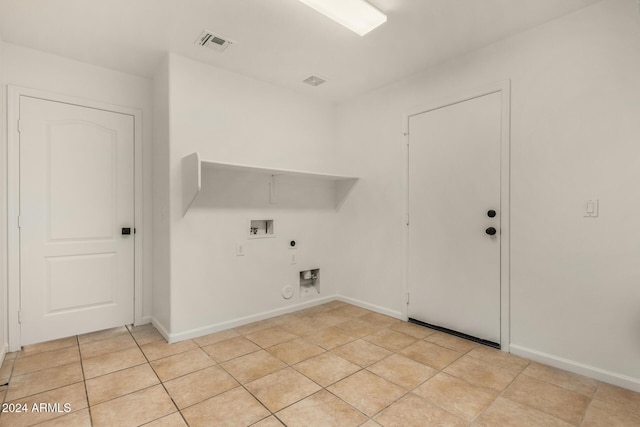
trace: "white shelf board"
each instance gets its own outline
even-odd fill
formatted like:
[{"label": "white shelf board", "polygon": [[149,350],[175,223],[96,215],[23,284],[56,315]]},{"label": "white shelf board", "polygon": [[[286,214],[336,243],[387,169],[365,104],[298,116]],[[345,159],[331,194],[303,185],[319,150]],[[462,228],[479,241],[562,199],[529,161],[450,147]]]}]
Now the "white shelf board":
[{"label": "white shelf board", "polygon": [[202,169],[227,170],[243,173],[258,173],[267,175],[271,175],[272,179],[272,196],[275,203],[275,192],[276,178],[279,176],[301,177],[316,180],[327,181],[334,181],[336,184],[336,210],[339,210],[346,198],[359,178],[338,175],[304,171],[274,168],[268,168],[260,166],[256,166],[201,160],[197,152],[195,152],[182,158],[182,193],[183,215],[185,215],[191,205],[202,189]]},{"label": "white shelf board", "polygon": [[253,166],[238,164],[202,160],[201,163],[203,168],[213,168],[240,171],[240,172],[244,171],[252,173],[261,173],[279,176],[279,175],[298,176],[326,180],[335,180],[339,181],[346,180],[357,180],[357,178],[328,174],[295,170],[262,167],[258,166]]}]

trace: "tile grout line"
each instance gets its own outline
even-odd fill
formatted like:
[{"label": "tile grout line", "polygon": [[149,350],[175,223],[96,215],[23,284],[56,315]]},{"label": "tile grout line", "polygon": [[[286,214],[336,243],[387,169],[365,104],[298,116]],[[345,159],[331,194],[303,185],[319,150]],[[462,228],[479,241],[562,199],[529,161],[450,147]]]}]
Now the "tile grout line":
[{"label": "tile grout line", "polygon": [[[552,385],[564,390],[586,396],[589,400],[582,414],[581,421],[576,425],[582,425],[589,410],[602,383],[598,381],[596,386],[589,396],[575,391],[568,388],[564,385],[554,383],[550,381],[540,380],[524,372],[533,363],[529,360],[523,368],[517,368],[517,371],[509,367],[503,367],[502,364],[497,364],[493,361],[488,361],[476,355],[468,354],[478,347],[474,347],[466,351],[462,351],[443,346],[435,342],[426,340],[431,334],[421,338],[406,334],[416,339],[416,342],[424,341],[436,346],[461,353],[461,355],[440,369],[435,369],[435,374],[421,382],[413,388],[409,389],[399,385],[383,376],[377,374],[369,369],[372,366],[395,355],[407,358],[423,365],[430,367],[430,366],[399,353],[414,343],[410,344],[396,351],[390,350],[386,347],[382,347],[374,342],[368,341],[364,338],[386,330],[404,333],[391,328],[397,324],[395,323],[385,326],[376,331],[359,338],[353,336],[344,331],[353,340],[331,349],[315,344],[310,341],[304,341],[322,349],[322,353],[308,357],[293,364],[288,363],[271,353],[267,350],[278,345],[288,343],[299,339],[304,340],[311,334],[301,335],[293,333],[298,338],[292,338],[269,346],[265,348],[247,337],[252,334],[267,330],[271,327],[282,326],[278,322],[274,325],[245,334],[239,333],[237,337],[242,337],[251,342],[257,345],[258,349],[249,353],[237,356],[223,362],[218,363],[214,358],[205,351],[203,347],[194,340],[190,340],[197,345],[195,348],[168,355],[155,360],[161,360],[191,351],[197,349],[205,353],[209,359],[213,360],[214,366],[220,367],[223,371],[237,382],[238,386],[242,387],[246,392],[261,404],[267,411],[269,415],[254,422],[252,425],[264,421],[272,416],[281,423],[286,424],[259,399],[240,381],[222,366],[222,364],[257,352],[263,350],[268,354],[285,363],[283,367],[255,379],[247,382],[247,384],[291,367],[293,371],[320,387],[320,389],[291,403],[277,411],[278,413],[320,392],[325,391],[339,400],[344,403],[353,410],[361,414],[369,420],[374,421],[374,417],[378,416],[389,408],[421,386],[430,381],[436,376],[440,374],[445,374],[462,381],[467,384],[476,387],[486,388],[469,382],[466,377],[462,378],[443,371],[466,355],[487,366],[493,366],[516,373],[509,383],[499,391],[486,407],[480,411],[471,421],[463,420],[469,425],[475,422],[490,408],[495,404],[498,398],[504,399],[524,406],[560,421],[567,422],[564,419],[549,413],[539,408],[515,401],[504,396],[507,390],[523,375],[548,385]],[[405,392],[375,413],[369,416],[340,397],[331,392],[328,388],[359,373],[364,370],[402,388]],[[293,366],[326,353],[329,353],[357,366],[358,370],[325,386],[320,385],[302,372],[299,371]],[[362,366],[342,357],[337,354],[333,353],[335,350],[350,344],[361,339],[391,352],[381,359],[366,366]],[[138,349],[143,355],[146,363],[134,366],[134,367],[146,365],[150,367],[159,382],[172,402],[185,423],[187,422],[181,410],[177,405],[173,398],[169,393],[165,386],[165,381],[162,380],[151,364],[151,362],[133,333],[132,329],[127,328],[127,331],[134,341]],[[80,356],[80,365],[82,373],[82,379],[85,391],[85,395],[91,423],[93,426],[93,416],[88,396],[87,379],[84,373],[84,368],[79,336],[75,336],[75,340]],[[446,412],[459,418],[462,418],[436,403],[427,398],[415,395],[423,400],[430,403]],[[349,318],[348,320],[334,325],[326,326],[326,328],[336,328],[340,325],[359,319],[363,315]],[[167,382],[178,378],[180,378],[212,367],[208,366],[167,380]],[[9,376],[9,383],[13,377],[16,364],[17,356],[12,359],[11,370]],[[186,409],[198,404],[214,398],[226,392],[224,391],[187,407]],[[94,377],[97,378],[132,368],[130,367]],[[2,400],[5,401],[8,395],[8,385]],[[635,414],[635,411],[624,408],[626,413]],[[95,342],[111,338],[113,337],[106,337],[91,342]],[[319,312],[322,313],[330,313],[332,309]],[[165,416],[147,422],[145,424],[153,422]],[[122,396],[125,396],[136,392],[131,392]],[[62,387],[58,387],[50,390],[55,390]],[[47,351],[54,351],[60,349],[55,349]],[[323,325],[319,330],[325,328]],[[61,417],[55,417],[51,419],[56,419]],[[144,344],[151,344],[153,341]],[[209,345],[218,344],[216,342]],[[291,333],[287,328],[284,329]],[[612,406],[618,407],[617,404]],[[498,359],[499,363],[502,360]],[[154,387],[156,384],[149,387]],[[46,420],[41,422],[48,422]],[[220,342],[227,340],[221,340]]]},{"label": "tile grout line", "polygon": [[[585,410],[582,415],[580,422],[576,425],[581,426],[584,424],[584,423],[586,415],[591,407],[594,400],[593,398],[589,398],[589,400],[588,404],[585,409]],[[596,388],[597,390],[597,387]]]},{"label": "tile grout line", "polygon": [[[437,373],[428,378],[396,400],[382,410],[374,415],[378,416],[386,409],[408,394],[412,393],[417,397],[458,418],[466,422],[469,426],[475,419],[470,422],[468,422],[462,418],[436,402],[413,393],[414,390],[423,385],[439,374],[443,374],[451,376],[453,378],[459,379],[472,386],[476,386],[467,381],[459,378],[444,371],[444,370],[476,348],[478,346],[475,346],[465,352],[460,351],[448,348],[436,343],[426,340],[426,338],[434,334],[429,334],[418,341],[424,341],[442,348],[460,353],[462,354],[440,369],[434,367],[420,362],[416,362],[435,369]],[[412,360],[412,359],[403,355],[399,352],[412,345],[411,343],[410,345],[394,353]]]},{"label": "tile grout line", "polygon": [[[277,416],[277,412],[280,412],[291,406],[322,391],[325,391],[329,393],[352,408],[360,413],[362,412],[350,404],[334,394],[326,388],[344,379],[349,377],[354,374],[363,370],[364,368],[360,367],[360,369],[353,373],[330,384],[325,387],[315,381],[307,376],[303,373],[298,370],[292,365],[278,358],[280,360],[285,363],[286,367],[273,372],[256,379],[252,381],[254,381],[285,369],[290,368],[307,379],[321,388],[321,389],[307,396],[305,396],[289,404],[275,412],[272,412],[261,400],[245,387],[245,385],[241,382],[229,372],[220,364],[221,368],[226,372],[239,383],[241,387],[242,387],[267,410],[271,414],[268,416],[273,416],[279,421],[286,426],[286,423]],[[270,355],[276,357],[270,353],[267,348],[261,346],[250,339],[247,335],[267,329],[267,328],[245,334],[240,333],[240,337],[241,336],[253,342],[262,350],[266,352]],[[318,356],[321,354],[330,353],[332,350],[326,348],[313,343],[309,344],[315,345],[324,350],[323,352],[315,356],[310,357],[301,361],[296,362],[296,364],[301,363],[305,360]],[[289,332],[297,336],[297,338],[293,338],[273,345],[268,348],[281,344],[299,339],[302,339],[307,336],[311,335],[311,334],[300,336],[292,332]],[[240,357],[247,356],[245,355],[241,355],[227,361],[234,360]],[[252,354],[261,350],[256,350],[255,352],[247,353],[248,354]],[[358,339],[350,335],[351,338],[355,338],[354,341]],[[335,353],[334,356],[339,357]],[[363,415],[368,418],[366,414]],[[259,419],[256,423],[261,421]],[[327,327],[333,327],[332,325]],[[269,418],[266,417],[262,419]],[[345,345],[349,343],[345,343]],[[346,361],[350,363],[352,362]]]},{"label": "tile grout line", "polygon": [[[436,376],[441,373],[460,380],[471,386],[479,387],[470,383],[465,379],[450,374],[443,371],[448,367],[466,355],[471,357],[484,363],[498,367],[502,369],[508,369],[501,366],[481,359],[471,355],[469,353],[476,349],[480,344],[474,346],[466,351],[461,351],[443,346],[438,343],[427,340],[427,337],[434,335],[430,334],[422,338],[418,338],[417,341],[424,341],[442,348],[460,353],[461,355],[446,365],[439,369],[420,362],[416,362],[435,369],[437,373],[422,382],[412,389],[407,391],[401,396],[393,401],[370,417],[368,417],[372,420],[383,412],[388,408],[409,394],[419,387],[426,383]],[[495,398],[486,408],[470,421],[462,418],[436,402],[418,395],[415,395],[419,398],[462,420],[469,425],[475,421],[479,416],[495,402]],[[382,360],[384,360],[394,355],[398,355],[413,360],[401,354],[401,351],[413,345],[413,343],[396,351]],[[496,398],[500,396],[517,377],[524,371],[525,367],[514,378],[500,393]],[[376,375],[374,372],[370,371],[367,366],[366,370]],[[386,328],[393,330],[389,327]]]},{"label": "tile grout line", "polygon": [[[333,395],[341,401],[346,403],[348,406],[353,407],[353,406],[339,397],[334,395],[331,391],[327,390],[327,387],[329,387],[334,384],[343,380],[363,370],[367,370],[368,372],[372,372],[365,368],[367,367],[361,367],[360,365],[360,369],[358,371],[354,372],[346,377],[340,379],[330,384],[325,387],[322,386],[318,384],[320,387],[328,392]],[[383,411],[389,406],[396,402],[407,394],[411,392],[411,390],[407,391],[406,390],[404,394],[397,399],[396,399],[388,405],[383,408],[371,417],[367,417],[369,419]],[[148,358],[135,338],[135,336],[132,337],[136,343],[138,347],[142,352],[148,365],[149,364],[150,366],[150,362]],[[315,381],[314,381],[293,367],[293,365],[286,363],[287,367],[291,367],[292,368],[297,372],[301,374],[306,378],[315,383]],[[399,354],[400,353],[398,352],[407,347],[403,347],[403,348],[397,351],[395,351],[391,350],[391,352],[388,356],[380,360],[383,360],[395,354]],[[237,381],[237,379],[229,372],[223,367],[214,360],[213,361],[218,365],[233,378]],[[283,341],[285,342],[294,341],[292,340],[299,339],[303,338],[308,335],[305,335],[301,336],[297,336],[297,338],[292,338],[291,340]],[[379,331],[387,330],[393,330],[389,328],[392,325],[389,325],[379,329]],[[323,353],[331,352],[336,349],[331,349],[323,348]],[[249,393],[255,398],[253,394],[243,386],[245,385],[238,381],[239,384]],[[353,338],[351,342],[357,341],[359,339],[356,337],[350,336],[350,338]],[[160,382],[163,386],[164,388],[164,382],[156,375],[156,376]],[[305,399],[303,398],[299,400],[290,404],[286,407],[293,405],[299,401]],[[279,419],[276,415],[267,408],[266,408],[269,412],[269,413],[274,415],[277,419]],[[413,338],[417,338],[416,341],[421,340],[425,340],[426,337],[420,338],[415,337]],[[259,345],[258,345],[260,348],[268,352],[267,349]],[[196,343],[197,347],[202,350],[202,346]],[[129,334],[133,335],[131,331],[132,330],[128,330]],[[240,355],[242,356],[237,356],[236,358],[244,356],[245,355]],[[356,410],[361,413],[357,408],[353,408]],[[358,317],[354,318],[351,318],[352,321]],[[111,337],[105,337],[107,338],[103,338],[103,339],[107,339]],[[434,343],[431,344],[437,345],[440,346],[438,344]],[[337,355],[336,355],[333,353],[336,357],[341,357]],[[241,335],[239,336],[244,336],[246,338],[246,335]],[[169,355],[171,356],[167,356],[165,357],[170,357],[174,355]],[[282,344],[280,343],[276,344],[273,345],[275,345]],[[378,374],[372,373],[376,376]],[[257,400],[261,403],[259,399],[255,399]],[[385,348],[386,350],[390,350],[390,349]],[[400,331],[396,331],[401,333],[403,333]],[[366,338],[366,336],[364,337],[360,337],[362,338]],[[346,345],[350,343],[348,343],[343,344]],[[429,380],[425,380],[423,383],[427,381]],[[373,343],[371,344],[378,345],[374,343]],[[212,357],[207,354],[210,358]],[[161,358],[157,360],[164,359],[162,358]],[[377,333],[378,331],[377,331],[373,333]],[[337,348],[341,347],[339,346],[335,348]],[[469,353],[467,352],[472,351],[470,350],[466,352]],[[462,353],[463,355],[467,353],[463,353]],[[455,360],[451,362],[452,364]],[[230,359],[230,360],[234,360],[235,358],[234,359]],[[86,385],[85,383],[85,387],[86,389]],[[173,402],[174,404],[175,406],[175,402]],[[366,414],[362,414],[364,415],[366,416]],[[248,339],[250,340],[250,338],[247,338]],[[312,395],[315,394],[314,392]],[[442,370],[439,371],[442,372]],[[296,335],[298,334],[293,334]],[[95,340],[98,341],[100,340]],[[260,350],[255,350],[258,351]],[[181,353],[176,353],[179,354]],[[247,353],[250,354],[252,353]],[[165,390],[166,392],[166,387]],[[209,399],[204,399],[207,400]]]},{"label": "tile grout line", "polygon": [[[81,360],[79,360],[81,366],[81,370],[83,377],[82,381],[65,385],[40,392],[31,395],[25,396],[18,398],[20,399],[33,396],[39,394],[61,389],[62,388],[77,384],[82,382],[85,389],[85,398],[87,398],[87,410],[89,407],[87,394],[86,389],[86,385],[84,382],[84,372],[83,372]],[[29,426],[35,426],[40,425],[53,420],[59,419],[69,414],[81,411],[84,407],[75,411],[71,411],[68,413],[64,413],[45,420],[39,421],[33,424],[29,424]],[[55,366],[55,368],[70,365],[76,362],[71,362],[71,363],[59,366]],[[49,350],[41,352],[35,354],[40,354],[45,353],[49,351],[54,351],[58,349],[53,350]],[[74,346],[68,346],[63,348],[69,348]],[[78,346],[78,354],[80,354],[80,350]],[[76,338],[76,346],[78,345],[77,341],[77,335]],[[14,361],[17,360],[17,355]],[[49,369],[50,368],[46,368],[42,370]],[[43,370],[38,371],[33,372],[39,372]],[[21,375],[27,375],[28,373]]]},{"label": "tile grout line", "polygon": [[[276,357],[272,355],[267,350],[267,348],[263,347],[246,336],[252,333],[259,332],[269,328],[266,328],[255,331],[246,334],[239,333],[239,336],[244,338],[256,344],[259,348],[258,350],[254,351],[241,355],[235,357],[221,362],[218,362],[204,350],[204,348],[194,340],[193,341],[197,346],[201,350],[216,364],[214,365],[219,367],[232,378],[238,383],[238,386],[226,391],[222,392],[198,402],[192,404],[187,407],[178,410],[183,418],[184,420],[184,417],[182,413],[182,409],[186,409],[194,406],[201,403],[214,398],[220,395],[236,388],[241,387],[248,393],[269,412],[269,415],[259,420],[252,424],[252,425],[257,423],[273,415],[278,421],[282,422],[278,416],[268,408],[266,406],[262,401],[249,390],[245,386],[245,385],[222,365],[222,364],[248,355],[253,354],[262,350],[266,352],[270,355]],[[287,368],[291,368],[295,370],[291,364],[290,366],[287,362],[282,361],[286,366],[286,367],[273,372],[272,373],[278,372]],[[274,346],[280,344],[302,338],[301,336],[296,336],[296,337],[278,344],[274,344]],[[208,369],[210,367],[200,369],[175,378],[178,378],[194,373],[193,372],[197,372],[201,370]],[[305,396],[297,401],[287,406],[287,407],[292,405],[309,396]],[[227,340],[233,339],[238,337],[230,338]],[[222,340],[218,342],[228,341],[226,340]],[[163,385],[164,387],[164,382],[160,381]],[[255,379],[257,380],[265,376]],[[323,387],[319,383],[318,386]],[[279,410],[285,409],[284,407]],[[156,360],[160,360],[163,358],[158,359]],[[218,344],[216,343],[210,345]],[[176,354],[181,354],[180,352]],[[170,355],[166,357],[171,357]],[[309,380],[313,382],[310,378]],[[267,374],[266,376],[271,374]],[[312,393],[312,395],[314,394],[316,393]],[[145,356],[146,359],[146,353]],[[172,400],[173,402],[173,397]],[[186,423],[186,418],[185,421]]]},{"label": "tile grout line", "polygon": [[[524,370],[531,364],[531,360],[513,379],[496,397],[491,404],[486,407],[480,414],[472,420],[472,424],[474,422],[496,402],[496,400],[500,397],[509,401],[526,407],[551,417],[555,419],[568,424],[573,424],[555,415],[549,413],[539,408],[534,407],[528,404],[515,401],[504,396],[503,395],[507,390],[521,375],[525,375]],[[586,408],[583,415],[583,418],[586,413]],[[548,383],[541,381],[547,384],[556,385],[554,384]],[[591,401],[590,401],[588,406],[590,406]]]},{"label": "tile grout line", "polygon": [[[521,374],[533,379],[552,385],[556,386],[570,392],[578,394],[586,397],[590,399],[594,399],[595,393],[599,386],[600,381],[592,379],[597,382],[596,386],[593,391],[589,394],[585,394],[578,391],[572,389],[565,385],[552,382],[546,380],[540,379],[532,375],[525,372],[524,371],[531,366],[531,365],[536,362],[532,361],[525,369]],[[543,366],[549,366],[548,364]],[[579,375],[578,373],[574,375]],[[570,373],[572,372],[566,371]]]},{"label": "tile grout line", "polygon": [[[306,379],[317,385],[320,389],[315,392],[301,398],[287,405],[275,412],[271,412],[274,417],[284,425],[286,426],[286,424],[283,420],[278,417],[277,413],[282,411],[294,405],[303,400],[321,392],[322,391],[326,391],[333,394],[323,386],[307,376],[302,372],[301,372],[292,365],[278,358],[280,360],[287,365],[285,369],[289,368],[294,370],[297,373],[301,375]],[[332,351],[314,343],[310,342],[308,343],[324,350],[323,352],[319,354],[297,362],[294,364],[298,364],[303,362],[314,357],[331,352]],[[313,334],[307,334],[309,335],[298,336],[295,338],[290,340],[284,341],[281,343],[275,344],[267,348],[275,347],[274,346],[299,339],[303,339],[308,336]],[[273,355],[267,350],[269,349],[263,347],[263,349],[273,356],[277,358],[278,357]],[[327,387],[336,383],[334,382],[327,386]],[[256,396],[253,396],[258,400]],[[295,335],[297,334],[290,332]],[[337,382],[341,380],[335,381]]]},{"label": "tile grout line", "polygon": [[93,421],[93,416],[89,399],[86,381],[86,377],[84,371],[84,367],[81,346],[80,348],[79,336],[76,335],[76,341],[78,348],[78,352],[80,361],[83,383],[85,396],[87,403],[87,409],[89,413],[89,418],[91,426],[95,425]]},{"label": "tile grout line", "polygon": [[[11,360],[11,367],[9,375],[7,381],[6,386],[5,384],[6,389],[3,396],[2,400],[2,404],[6,403],[6,398],[8,394],[9,389],[9,385],[13,376],[13,372],[17,356],[12,359]],[[3,362],[3,364],[6,360],[6,353],[5,355],[5,359]],[[0,417],[2,416],[2,412],[0,412]]]},{"label": "tile grout line", "polygon": [[[141,347],[138,343],[134,336],[132,336],[138,347],[142,352],[145,358],[146,361],[147,359],[147,364],[151,365],[150,364],[150,362],[148,358],[144,352]],[[366,369],[367,368],[359,367],[361,368],[357,371],[348,376],[337,381],[328,385],[327,387],[328,387],[346,378],[347,378],[356,373]],[[223,368],[223,370],[229,374],[233,378],[237,381],[237,378],[233,377],[233,375],[225,369],[219,364],[214,360],[214,363],[218,364],[219,366]],[[256,396],[253,395],[250,391],[246,389],[242,383],[238,381],[239,384],[249,393],[255,398]],[[272,412],[267,408],[265,407],[269,412],[271,414],[279,420],[281,421],[276,415],[276,414]],[[163,386],[164,388],[164,383],[157,375],[154,370],[154,373],[160,382]],[[291,341],[299,338],[303,338],[305,336],[298,336],[298,338],[292,338],[291,340],[283,341],[286,342]],[[324,387],[318,384],[320,387],[333,395],[333,393],[332,393]],[[287,367],[290,367],[300,373],[300,372],[293,368],[293,365],[291,365],[287,363]],[[316,382],[312,380],[305,375],[301,373],[303,376],[311,381],[315,383]],[[287,406],[287,407],[292,405],[298,402],[299,401],[304,399],[304,398],[294,402]],[[324,353],[333,351],[325,348],[322,349],[325,350]],[[198,344],[196,342],[197,347],[201,349],[203,348]],[[266,351],[268,350],[263,347],[259,346],[260,348]],[[86,392],[86,380],[84,380],[85,382],[85,394]],[[340,397],[336,396],[338,399],[344,402]],[[379,329],[381,330],[388,329],[388,327],[384,327],[386,328]],[[353,340],[357,340],[358,339],[352,336],[350,337],[355,339]],[[128,331],[131,336],[132,334],[130,330],[129,329]],[[104,339],[108,339],[112,337],[105,337],[107,338],[102,338]],[[259,399],[256,398],[256,401],[257,400],[261,403]],[[346,403],[350,406],[353,406],[346,402],[344,403]],[[406,391],[403,395],[403,396],[407,394]],[[395,354],[398,352],[392,353],[390,356],[393,354]],[[280,343],[276,344],[273,345],[275,345],[282,344]],[[239,356],[235,358],[242,357],[243,356]],[[173,356],[174,355],[170,355],[169,357]],[[83,379],[84,377],[84,372],[83,374]],[[233,360],[235,359],[231,359],[229,360]],[[174,404],[175,406],[175,402],[173,402]],[[335,355],[338,357],[340,356]],[[312,395],[315,394],[314,392]],[[353,408],[356,409],[357,411],[357,408]],[[344,344],[345,345],[349,343]],[[163,358],[158,359],[159,360]],[[180,411],[179,408],[178,411]],[[359,409],[358,412],[360,412]],[[365,416],[367,415],[365,414],[364,414]],[[98,341],[100,340],[95,340]],[[179,354],[181,353],[176,353]],[[252,353],[247,353],[250,354]],[[109,374],[104,374],[107,375]],[[166,387],[165,390],[166,392]],[[88,394],[87,397],[88,399]],[[209,399],[204,399],[207,400]],[[177,404],[176,407],[177,409]]]},{"label": "tile grout line", "polygon": [[[374,375],[378,376],[378,375],[368,370],[367,368],[352,362],[334,353],[333,354],[333,350],[343,347],[356,341],[361,340],[382,348],[391,352],[392,353],[388,355],[379,360],[378,362],[386,359],[397,353],[390,350],[375,343],[370,342],[365,339],[368,335],[358,338],[350,335],[345,331],[346,334],[350,336],[353,340],[347,343],[338,346],[332,349],[328,349],[320,346],[318,346],[326,351],[320,354],[330,353],[334,356],[342,359],[354,365],[359,367],[360,369],[332,383],[327,385],[326,387],[316,383],[315,381],[296,369],[292,365],[288,365],[302,375],[322,388],[322,389],[306,397],[301,398],[297,401],[290,404],[280,410],[281,411],[319,392],[323,390],[335,397],[339,400],[352,408],[356,411],[360,413],[368,419],[366,420],[373,420],[373,417],[378,414],[391,405],[406,395],[408,392],[403,393],[398,399],[396,399],[389,404],[373,415],[369,416],[363,412],[328,389],[329,387],[349,378],[358,373],[366,370]],[[374,333],[381,331],[386,329],[391,330],[388,326],[380,329]],[[331,327],[338,327],[335,325]],[[310,358],[316,357],[315,355]],[[303,361],[297,362],[302,363]],[[343,323],[351,320],[348,320]],[[356,318],[352,318],[352,320]]]},{"label": "tile grout line", "polygon": [[[609,404],[608,402],[602,400],[597,398],[596,396],[600,388],[604,383],[600,381],[597,381],[597,384],[594,390],[591,394],[589,403],[583,414],[583,417],[578,425],[581,426],[584,424],[585,418],[594,401],[597,400]],[[640,411],[637,412],[629,409],[620,407],[617,405],[612,405],[617,407],[619,411],[623,411],[632,415],[640,415]]]},{"label": "tile grout line", "polygon": [[[489,408],[493,406],[499,397],[501,397],[504,393],[515,381],[522,373],[526,367],[521,370],[521,372],[514,376],[514,377],[498,394],[489,405],[482,410],[477,416],[472,419],[471,424],[478,420]],[[510,401],[512,400],[505,397],[503,398]],[[529,366],[530,362],[526,365]],[[535,407],[534,409],[538,410]],[[484,362],[487,363],[489,362]],[[529,405],[524,405],[527,406]]]},{"label": "tile grout line", "polygon": [[[224,362],[219,363],[202,348],[198,343],[194,341],[195,344],[209,357],[225,372],[239,384],[239,387],[241,387],[248,393],[261,405],[269,412],[269,415],[259,420],[252,424],[252,425],[257,423],[273,415],[275,417],[279,420],[273,412],[259,399],[252,392],[246,388],[244,384],[223,366],[222,367],[222,363],[228,362],[247,355],[256,353],[259,351],[264,351],[270,354],[263,348],[257,344],[256,344],[260,349],[228,360]],[[231,389],[210,397],[202,401],[190,406],[190,407],[214,398],[220,395],[236,388],[236,387]],[[244,335],[239,334],[246,339],[251,340]],[[287,368],[283,368],[274,372],[277,372],[281,370]],[[285,365],[289,366],[285,362]]]},{"label": "tile grout line", "polygon": [[[127,330],[134,341],[137,347],[147,362],[147,364],[154,374],[165,392],[170,399],[176,410],[187,426],[189,425],[182,412],[173,398],[166,388],[164,383],[157,373],[153,368],[151,362],[142,348],[142,347],[135,338],[131,330],[128,327]],[[151,420],[149,422],[142,424],[148,424],[171,414],[168,414],[161,417]],[[145,390],[149,388],[154,387],[159,384],[142,389]],[[180,352],[175,354],[181,354]],[[171,357],[170,355],[166,357]]]},{"label": "tile grout line", "polygon": [[[130,348],[138,348],[147,362],[135,365],[120,369],[97,376],[89,379],[91,380],[127,370],[128,369],[136,368],[141,366],[148,365],[154,374],[158,379],[159,383],[137,390],[126,393],[100,402],[95,405],[89,405],[89,409],[92,406],[97,406],[117,399],[126,396],[154,387],[163,383],[157,375],[155,371],[151,365],[146,355],[136,340],[134,336],[132,337],[136,345]],[[93,341],[90,342],[95,342],[99,341],[114,338],[112,337],[108,337]],[[176,407],[177,411],[179,411],[173,400],[167,391],[168,396],[169,396]],[[125,327],[130,335],[132,335],[127,326],[125,324],[124,328]],[[122,350],[117,350],[105,354],[109,354],[117,352]],[[149,423],[159,419],[159,418],[149,421]],[[86,386],[86,379],[85,381],[85,388]],[[100,355],[95,357],[101,357]]]},{"label": "tile grout line", "polygon": [[[55,390],[58,390],[62,388],[82,382],[83,381],[79,381],[68,384],[67,384],[60,386],[56,386],[52,388],[41,391],[23,396],[20,396],[12,400],[22,399],[31,397],[40,394],[48,392]],[[60,368],[68,366],[73,364],[78,363],[77,360],[76,362],[72,362],[67,364],[62,365],[53,367],[52,368],[48,368],[46,369]],[[32,373],[27,374],[17,375],[17,377],[25,375],[29,375]],[[41,371],[35,371],[37,372],[41,372],[45,370],[39,370]],[[8,393],[8,389],[7,387],[7,391]],[[6,396],[5,394],[5,398],[6,400]]]},{"label": "tile grout line", "polygon": [[[466,353],[458,352],[462,355],[455,359],[441,369],[436,368],[414,360],[400,353],[403,350],[409,347],[419,341],[425,341],[443,348],[448,349],[435,343],[426,340],[425,338],[434,334],[429,334],[423,338],[419,338],[414,342],[396,351],[392,352],[392,354],[374,363],[374,364],[387,359],[395,355],[403,357],[421,364],[428,367],[435,369],[437,373],[421,382],[421,383],[409,390],[369,370],[368,367],[362,368],[369,372],[404,389],[405,393],[400,396],[378,411],[369,417],[369,419],[375,422],[374,418],[399,401],[419,387],[433,378],[439,373],[443,373],[444,369],[469,352],[469,349]],[[453,413],[434,402],[417,395],[415,396],[433,404],[446,412],[455,416]],[[390,327],[386,328],[393,331]],[[402,333],[401,331],[396,331]]]},{"label": "tile grout line", "polygon": [[[349,378],[358,373],[364,371],[370,372],[370,373],[379,377],[378,375],[368,370],[367,368],[352,362],[334,353],[332,351],[357,341],[362,340],[366,342],[384,349],[392,353],[384,357],[378,361],[374,363],[384,360],[398,353],[397,351],[394,351],[387,348],[366,340],[365,338],[378,332],[386,330],[393,331],[390,326],[385,326],[372,333],[359,338],[348,334],[348,332],[344,331],[343,332],[353,338],[353,340],[338,346],[332,349],[328,349],[321,346],[319,347],[325,349],[325,352],[320,354],[329,353],[359,367],[360,369],[330,384],[325,387],[319,384],[318,384],[322,389],[317,392],[312,394],[297,401],[281,409],[283,410],[317,393],[323,390],[330,394],[353,409],[367,418],[367,420],[372,420],[373,422],[373,417],[377,415],[409,393],[402,387],[405,392],[400,396],[394,400],[374,414],[370,416],[363,412],[328,389],[329,387]],[[354,320],[362,316],[357,316],[343,322],[339,323],[329,327],[335,327],[341,329],[338,325]],[[301,375],[315,383],[315,381],[296,369]],[[401,350],[413,344],[413,343],[407,346],[402,348]],[[289,365],[294,369],[294,366]],[[402,333],[401,331],[396,331]],[[415,342],[420,339],[417,339]],[[301,363],[302,361],[298,362]]]}]

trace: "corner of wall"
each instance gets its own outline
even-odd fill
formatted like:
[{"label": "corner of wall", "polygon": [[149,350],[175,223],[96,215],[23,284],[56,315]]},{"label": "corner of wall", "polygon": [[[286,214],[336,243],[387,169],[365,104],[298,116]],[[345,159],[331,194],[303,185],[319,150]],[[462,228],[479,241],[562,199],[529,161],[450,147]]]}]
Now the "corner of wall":
[{"label": "corner of wall", "polygon": [[[7,236],[7,161],[6,106],[6,85],[4,73],[4,44],[0,36],[0,148],[0,165],[3,172],[0,178],[0,235]],[[0,246],[0,360],[4,360],[4,356],[8,347],[7,314],[7,266],[8,264],[6,243]]]},{"label": "corner of wall", "polygon": [[169,56],[167,56],[159,66],[153,76],[153,131],[152,174],[153,180],[152,195],[153,215],[152,224],[154,242],[152,256],[153,260],[152,311],[151,316],[152,322],[167,340],[171,329],[170,302],[171,281],[170,252],[170,217],[169,162],[170,126]]}]

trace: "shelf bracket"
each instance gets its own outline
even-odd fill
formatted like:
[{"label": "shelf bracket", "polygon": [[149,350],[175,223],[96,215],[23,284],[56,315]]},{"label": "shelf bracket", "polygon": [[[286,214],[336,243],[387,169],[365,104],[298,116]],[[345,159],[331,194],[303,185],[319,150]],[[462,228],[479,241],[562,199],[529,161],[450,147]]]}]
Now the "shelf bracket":
[{"label": "shelf bracket", "polygon": [[270,204],[274,204],[277,203],[277,175],[271,175],[271,179],[269,183],[269,200]]},{"label": "shelf bracket", "polygon": [[201,181],[201,162],[197,153],[194,153],[182,158],[182,211],[184,216],[200,191],[202,186]]}]

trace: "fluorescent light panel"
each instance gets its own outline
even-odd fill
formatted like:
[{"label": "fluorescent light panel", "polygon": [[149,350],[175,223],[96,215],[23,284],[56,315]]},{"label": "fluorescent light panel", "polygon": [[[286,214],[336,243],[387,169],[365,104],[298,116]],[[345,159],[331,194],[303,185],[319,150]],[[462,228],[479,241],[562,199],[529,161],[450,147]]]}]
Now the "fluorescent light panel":
[{"label": "fluorescent light panel", "polygon": [[303,3],[328,17],[358,34],[362,36],[387,21],[386,15],[376,8],[364,0],[299,0]]}]

